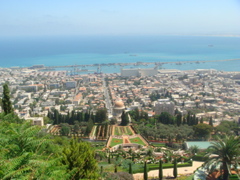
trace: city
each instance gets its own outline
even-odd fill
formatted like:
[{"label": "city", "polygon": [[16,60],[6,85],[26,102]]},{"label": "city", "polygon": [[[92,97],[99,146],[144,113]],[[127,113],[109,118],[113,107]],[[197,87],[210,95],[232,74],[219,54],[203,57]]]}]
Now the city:
[{"label": "city", "polygon": [[[187,157],[193,157],[189,154],[194,148],[204,149],[210,146],[209,140],[214,140],[215,134],[230,134],[231,128],[222,128],[224,122],[236,123],[234,132],[239,135],[239,129],[235,128],[240,125],[240,73],[219,71],[212,69],[202,69],[183,71],[175,69],[159,69],[154,68],[142,69],[122,69],[120,73],[108,74],[98,73],[78,75],[70,75],[65,71],[41,71],[43,67],[15,68],[2,68],[0,72],[0,83],[7,82],[11,91],[11,98],[15,113],[21,119],[31,120],[32,124],[42,126],[51,134],[55,136],[80,137],[90,142],[99,149],[96,153],[110,153],[118,159],[115,164],[119,161],[118,154],[121,148],[127,153],[126,157],[134,158],[130,151],[141,154],[134,162],[134,167],[144,162],[144,157],[150,153],[147,163],[156,164],[159,158],[169,161],[167,154],[172,152],[172,157],[181,157],[181,163],[187,162],[186,166],[199,166],[203,164],[195,165],[196,161],[191,162]],[[215,131],[197,133],[196,126],[206,123],[206,128],[213,126]],[[160,128],[171,128],[168,133]],[[163,176],[169,176],[169,171],[164,171]],[[149,174],[153,177],[157,175],[150,170]],[[201,140],[191,145],[191,140]],[[104,165],[106,172],[112,168]],[[133,176],[141,179],[141,173]],[[205,147],[201,147],[204,142],[209,144]],[[199,173],[197,177],[207,176]],[[186,175],[186,168],[181,172]],[[162,145],[166,150],[160,150]],[[124,116],[127,122],[123,122]],[[101,113],[105,114],[102,119]],[[139,113],[138,118],[135,113]],[[173,162],[173,158],[169,160]]]}]

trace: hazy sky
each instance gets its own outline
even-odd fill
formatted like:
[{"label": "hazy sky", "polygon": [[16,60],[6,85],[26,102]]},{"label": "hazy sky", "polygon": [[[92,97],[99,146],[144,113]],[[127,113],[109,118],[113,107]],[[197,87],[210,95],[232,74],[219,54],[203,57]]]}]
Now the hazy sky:
[{"label": "hazy sky", "polygon": [[50,35],[152,35],[175,34],[193,35],[226,34],[240,34],[240,0],[0,0],[0,36]]}]

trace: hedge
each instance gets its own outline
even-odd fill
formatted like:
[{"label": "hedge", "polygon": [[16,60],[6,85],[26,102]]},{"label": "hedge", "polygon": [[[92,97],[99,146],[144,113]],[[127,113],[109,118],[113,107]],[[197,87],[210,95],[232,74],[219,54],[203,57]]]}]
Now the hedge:
[{"label": "hedge", "polygon": [[208,160],[208,157],[207,156],[199,155],[195,155],[191,158],[195,161],[204,161],[204,162]]}]

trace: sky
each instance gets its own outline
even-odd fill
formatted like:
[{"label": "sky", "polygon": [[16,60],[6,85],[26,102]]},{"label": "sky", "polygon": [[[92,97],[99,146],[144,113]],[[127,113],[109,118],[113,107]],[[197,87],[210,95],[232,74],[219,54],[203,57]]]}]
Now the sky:
[{"label": "sky", "polygon": [[37,0],[0,0],[0,36],[28,36],[77,35],[167,35],[240,35],[240,0]]}]

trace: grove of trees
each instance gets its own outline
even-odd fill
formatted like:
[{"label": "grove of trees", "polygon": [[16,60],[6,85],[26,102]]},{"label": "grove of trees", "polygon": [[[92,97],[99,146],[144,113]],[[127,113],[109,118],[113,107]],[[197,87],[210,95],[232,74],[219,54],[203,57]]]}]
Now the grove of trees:
[{"label": "grove of trees", "polygon": [[3,118],[2,114],[0,122],[0,179],[51,179],[84,179],[98,179],[98,171],[97,162],[94,158],[95,153],[90,146],[89,143],[76,139],[69,140],[62,137],[55,137],[51,136],[44,131],[43,131],[42,127],[36,126],[32,126],[30,122],[26,121],[19,123],[17,120],[16,122],[8,121],[8,118]]}]

